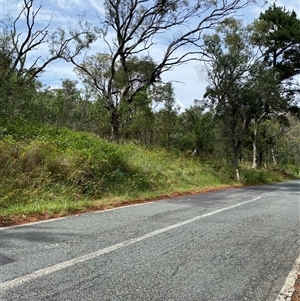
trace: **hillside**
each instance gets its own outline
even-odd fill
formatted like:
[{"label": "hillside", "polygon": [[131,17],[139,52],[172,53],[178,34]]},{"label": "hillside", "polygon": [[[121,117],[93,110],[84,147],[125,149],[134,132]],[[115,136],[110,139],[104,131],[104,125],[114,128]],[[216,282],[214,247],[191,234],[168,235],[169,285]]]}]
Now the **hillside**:
[{"label": "hillside", "polygon": [[140,202],[168,196],[173,196],[190,193],[194,193],[240,185],[248,185],[277,182],[296,176],[296,167],[293,173],[282,168],[274,170],[251,170],[249,165],[241,168],[241,182],[235,181],[235,172],[221,162],[204,162],[199,159],[188,154],[166,152],[162,149],[150,149],[131,143],[117,144],[109,142],[91,134],[63,129],[57,131],[54,127],[33,124],[24,126],[13,125],[2,128],[0,140],[0,225],[6,225],[27,220],[32,220],[55,217],[90,210],[110,208],[134,202]]}]

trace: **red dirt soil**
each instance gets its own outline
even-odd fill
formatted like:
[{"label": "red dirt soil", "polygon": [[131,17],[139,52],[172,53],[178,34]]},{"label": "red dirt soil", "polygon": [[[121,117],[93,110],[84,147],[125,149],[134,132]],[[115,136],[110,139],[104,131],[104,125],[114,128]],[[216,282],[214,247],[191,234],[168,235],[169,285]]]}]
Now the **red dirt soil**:
[{"label": "red dirt soil", "polygon": [[300,274],[299,274],[294,286],[295,290],[292,296],[292,297],[291,301],[300,301]]}]

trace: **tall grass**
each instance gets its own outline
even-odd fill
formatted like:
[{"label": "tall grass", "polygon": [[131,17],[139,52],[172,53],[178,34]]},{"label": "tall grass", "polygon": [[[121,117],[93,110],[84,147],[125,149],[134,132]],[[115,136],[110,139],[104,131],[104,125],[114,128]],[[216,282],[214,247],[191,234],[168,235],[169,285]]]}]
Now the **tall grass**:
[{"label": "tall grass", "polygon": [[[149,199],[164,195],[170,195],[192,191],[197,191],[237,184],[230,168],[216,164],[205,164],[194,158],[172,154],[162,150],[150,150],[130,143],[119,145],[100,139],[94,135],[62,129],[57,133],[52,127],[28,125],[28,126],[2,129],[2,135],[0,142],[0,218],[8,218],[15,215],[45,214],[49,216],[57,214],[63,215],[73,211],[84,210],[90,207],[105,208],[115,206],[128,201]],[[243,181],[247,184],[254,184],[278,181],[290,177],[280,171],[275,172],[265,171],[254,171],[242,169]]]}]

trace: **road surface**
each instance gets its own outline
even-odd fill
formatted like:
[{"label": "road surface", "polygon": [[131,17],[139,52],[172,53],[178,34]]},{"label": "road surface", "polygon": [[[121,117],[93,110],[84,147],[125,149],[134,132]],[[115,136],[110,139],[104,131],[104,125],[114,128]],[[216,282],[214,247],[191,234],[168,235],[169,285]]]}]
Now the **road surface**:
[{"label": "road surface", "polygon": [[90,213],[44,222],[0,229],[0,300],[5,301],[28,300],[32,301],[51,300],[64,301],[83,300],[144,301],[163,300],[186,301],[192,300],[209,301],[225,300],[236,301],[248,300],[257,301],[278,300],[278,295],[299,256],[299,203],[300,181],[292,181],[284,183],[246,188],[237,188],[191,196],[166,199],[160,201],[99,212]]}]

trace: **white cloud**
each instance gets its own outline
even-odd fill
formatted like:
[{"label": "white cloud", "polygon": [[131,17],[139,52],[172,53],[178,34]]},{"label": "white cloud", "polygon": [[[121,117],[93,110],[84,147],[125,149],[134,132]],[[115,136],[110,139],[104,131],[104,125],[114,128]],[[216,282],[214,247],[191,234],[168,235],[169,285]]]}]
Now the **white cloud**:
[{"label": "white cloud", "polygon": [[[52,14],[54,14],[52,29],[59,26],[64,27],[77,23],[80,15],[85,14],[88,20],[95,24],[100,24],[97,15],[103,15],[104,11],[103,0],[35,0],[35,8],[42,4],[42,8],[38,14],[37,25],[42,26],[48,22]],[[202,99],[207,83],[205,71],[201,73],[201,63],[193,61],[183,65],[175,67],[172,71],[167,72],[162,76],[165,82],[172,81],[176,99],[182,108],[187,108],[193,104],[194,99]],[[55,62],[48,67],[46,72],[40,76],[40,80],[51,86],[59,86],[62,79],[68,78],[72,80],[78,79],[73,70],[73,65],[68,64],[61,60]],[[244,19],[244,23],[250,23],[269,7],[269,4],[262,6],[252,5],[237,13],[237,17]],[[23,1],[15,0],[6,1],[0,0],[0,8],[1,18],[4,18],[8,13],[15,17],[22,6]],[[155,61],[159,61],[164,51],[165,43],[169,37],[165,35],[156,40],[157,44],[149,53]],[[277,6],[285,6],[287,10],[295,10],[299,17],[300,8],[299,7],[299,0],[277,0]],[[91,47],[90,54],[105,51],[105,44],[99,40]],[[46,46],[42,46],[34,55],[47,52]],[[184,50],[181,50],[178,55],[182,54]]]},{"label": "white cloud", "polygon": [[95,9],[97,10],[95,11],[99,14],[100,14],[104,15],[105,11],[104,10],[103,0],[102,1],[96,0],[89,0],[90,5]]},{"label": "white cloud", "polygon": [[74,72],[72,64],[64,62],[63,60],[58,60],[53,63],[47,68],[47,72],[43,73],[39,78],[39,80],[47,86],[49,86],[53,88],[61,87],[61,84],[62,80],[66,79],[75,80],[79,81],[77,74]]},{"label": "white cloud", "polygon": [[69,12],[76,10],[76,8],[80,8],[80,9],[88,7],[86,5],[86,1],[80,0],[52,0],[58,7],[66,11],[71,11]]},{"label": "white cloud", "polygon": [[200,62],[190,61],[192,62],[187,63],[183,65],[174,67],[172,71],[165,73],[162,77],[163,81],[168,82],[172,82],[176,98],[186,108],[192,105],[195,99],[202,99],[207,83],[205,77],[201,76],[199,71],[200,67]]},{"label": "white cloud", "polygon": [[284,7],[287,11],[291,11],[290,12],[294,10],[296,12],[298,19],[300,15],[300,4],[299,0],[274,0],[272,1],[268,1],[268,3],[264,5],[253,5],[249,6],[247,10],[245,10],[244,18],[245,17],[246,19],[249,14],[250,16],[249,20],[252,22],[254,18],[258,18],[260,14],[266,10],[274,3],[279,7]]}]

